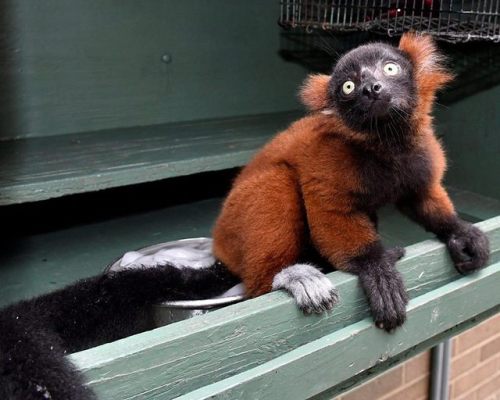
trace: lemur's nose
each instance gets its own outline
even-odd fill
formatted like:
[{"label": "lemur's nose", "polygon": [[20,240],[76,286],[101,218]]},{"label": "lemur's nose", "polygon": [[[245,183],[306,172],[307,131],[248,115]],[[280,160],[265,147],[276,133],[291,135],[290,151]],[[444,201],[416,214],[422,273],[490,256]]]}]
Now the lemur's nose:
[{"label": "lemur's nose", "polygon": [[382,86],[380,82],[371,82],[366,84],[365,84],[362,91],[363,95],[364,95],[370,98],[378,98],[378,97],[382,90]]}]

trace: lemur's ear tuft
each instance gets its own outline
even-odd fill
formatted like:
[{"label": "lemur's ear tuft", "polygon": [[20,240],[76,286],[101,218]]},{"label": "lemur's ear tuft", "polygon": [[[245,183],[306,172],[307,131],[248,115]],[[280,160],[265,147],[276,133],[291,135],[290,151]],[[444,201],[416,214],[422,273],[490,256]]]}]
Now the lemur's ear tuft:
[{"label": "lemur's ear tuft", "polygon": [[402,35],[399,44],[399,49],[406,53],[415,67],[415,71],[417,80],[424,75],[432,76],[432,80],[434,84],[434,89],[438,89],[453,79],[453,75],[446,71],[444,64],[445,59],[439,52],[434,41],[430,35],[411,33],[406,33]]},{"label": "lemur's ear tuft", "polygon": [[407,54],[414,67],[414,75],[418,93],[418,105],[415,114],[423,116],[431,113],[437,91],[453,79],[453,75],[447,71],[444,65],[444,58],[439,52],[431,36],[412,33],[405,33],[401,38],[399,45],[400,50]]},{"label": "lemur's ear tuft", "polygon": [[318,111],[328,107],[328,88],[330,81],[330,76],[322,74],[313,74],[308,76],[301,88],[299,94],[299,96],[303,104],[311,111]]}]

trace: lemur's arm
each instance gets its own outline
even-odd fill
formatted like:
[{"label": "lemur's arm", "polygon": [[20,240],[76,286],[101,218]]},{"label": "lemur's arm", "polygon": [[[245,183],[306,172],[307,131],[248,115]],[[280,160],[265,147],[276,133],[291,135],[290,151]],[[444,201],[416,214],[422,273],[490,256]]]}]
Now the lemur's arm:
[{"label": "lemur's arm", "polygon": [[476,227],[460,219],[457,215],[446,191],[440,182],[433,182],[426,190],[408,197],[403,200],[398,204],[400,209],[430,232],[435,233],[438,238],[446,244],[452,259],[458,271],[463,274],[471,272],[485,266],[489,256],[489,242],[487,236]]},{"label": "lemur's arm", "polygon": [[[384,249],[379,238],[374,224],[368,215],[359,211],[335,208],[328,202],[321,201],[321,197],[315,191],[304,189],[304,196],[311,237],[318,251],[332,263],[335,267],[358,275],[362,286],[368,298],[375,322],[380,327],[390,331],[403,323],[406,315],[407,294],[401,276],[395,268],[395,262],[405,254],[403,248]],[[352,200],[345,198],[345,202],[339,201],[335,204],[352,204]]]}]

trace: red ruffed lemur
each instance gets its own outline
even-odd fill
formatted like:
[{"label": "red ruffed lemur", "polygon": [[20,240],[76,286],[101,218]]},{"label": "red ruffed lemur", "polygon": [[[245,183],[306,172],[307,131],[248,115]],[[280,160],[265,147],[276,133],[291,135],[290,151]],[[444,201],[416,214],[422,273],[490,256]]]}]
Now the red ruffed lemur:
[{"label": "red ruffed lemur", "polygon": [[318,312],[332,308],[337,299],[336,291],[327,278],[313,266],[300,262],[311,247],[337,269],[357,274],[367,296],[376,325],[389,331],[404,323],[408,298],[404,284],[394,264],[405,254],[402,248],[384,248],[377,232],[377,210],[390,202],[445,242],[458,271],[465,274],[480,268],[486,264],[489,253],[488,239],[480,230],[459,218],[442,183],[446,162],[441,145],[434,135],[431,113],[436,91],[452,79],[443,66],[442,59],[430,37],[406,33],[401,39],[398,48],[382,43],[372,43],[358,47],[341,57],[334,67],[331,75],[310,75],[299,94],[310,113],[279,134],[257,154],[236,179],[214,228],[214,255],[244,281],[249,296],[257,296],[275,289],[285,289],[294,297],[300,308],[307,312]]},{"label": "red ruffed lemur", "polygon": [[[219,295],[242,279],[250,296],[257,296],[275,289],[287,289],[305,312],[331,309],[338,297],[330,281],[316,268],[303,262],[313,249],[338,269],[357,274],[369,300],[378,327],[391,330],[404,322],[407,297],[401,277],[394,266],[404,251],[400,248],[384,249],[377,234],[376,209],[387,203],[394,203],[446,243],[457,269],[464,274],[485,266],[489,254],[487,237],[476,228],[458,218],[441,182],[445,168],[445,159],[440,145],[434,136],[430,113],[436,90],[450,80],[429,37],[403,35],[398,49],[385,44],[369,44],[353,50],[342,57],[335,66],[331,76],[313,75],[306,82],[300,96],[311,112],[269,143],[238,176],[218,218],[214,231],[215,262],[209,249],[199,254],[181,248],[160,268],[137,268],[84,279],[63,289],[0,309],[0,399],[22,400],[49,399],[91,400],[96,398],[94,392],[83,385],[83,378],[64,355],[148,329],[143,316],[156,301],[205,298]],[[194,267],[197,256],[202,266]]]}]

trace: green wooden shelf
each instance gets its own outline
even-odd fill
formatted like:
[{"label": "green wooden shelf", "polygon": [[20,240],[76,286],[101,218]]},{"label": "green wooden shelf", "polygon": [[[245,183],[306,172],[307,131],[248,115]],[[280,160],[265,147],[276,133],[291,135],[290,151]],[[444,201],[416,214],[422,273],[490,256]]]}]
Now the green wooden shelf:
[{"label": "green wooden shelf", "polygon": [[354,275],[334,271],[328,275],[341,294],[341,301],[330,314],[304,316],[285,292],[275,292],[197,317],[75,354],[70,357],[84,373],[90,386],[107,399],[145,398],[152,399],[172,399],[181,396],[179,400],[280,398],[305,399],[331,389],[345,390],[348,380],[372,367],[387,369],[393,365],[392,356],[398,361],[457,332],[457,326],[472,326],[486,316],[498,312],[500,301],[500,216],[477,224],[489,235],[492,251],[490,266],[479,273],[463,277],[456,272],[443,245],[435,240],[429,240],[407,247],[407,255],[398,264],[411,298],[407,323],[392,336],[375,328],[370,318],[366,299]]},{"label": "green wooden shelf", "polygon": [[0,152],[3,167],[0,173],[0,205],[39,201],[71,194],[87,192],[209,171],[215,171],[244,165],[254,153],[273,135],[284,128],[299,116],[299,112],[282,112],[269,114],[192,122],[128,128],[26,139],[8,140],[1,143]]},{"label": "green wooden shelf", "polygon": [[[458,333],[462,325],[467,328],[500,311],[500,293],[497,288],[500,281],[500,262],[471,277],[461,278],[412,299],[407,306],[407,320],[404,327],[389,335],[376,328],[369,317],[328,334],[254,368],[177,397],[177,400],[204,400],[227,399],[249,400],[260,399],[286,399],[291,400],[316,399],[331,399],[345,390],[345,382],[373,367],[383,365],[388,369],[394,365],[392,358],[397,356],[399,362],[416,354],[416,350],[424,350],[423,343],[429,347],[438,343],[445,338]],[[146,394],[147,398],[161,398],[155,396]],[[294,318],[308,318],[303,316]]]}]

